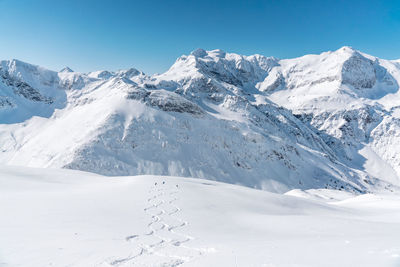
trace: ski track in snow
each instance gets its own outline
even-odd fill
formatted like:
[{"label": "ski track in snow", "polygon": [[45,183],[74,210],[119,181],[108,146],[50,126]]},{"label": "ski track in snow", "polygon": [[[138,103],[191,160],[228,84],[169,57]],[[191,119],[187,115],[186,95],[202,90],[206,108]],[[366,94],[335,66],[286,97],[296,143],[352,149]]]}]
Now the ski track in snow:
[{"label": "ski track in snow", "polygon": [[178,216],[181,210],[174,202],[178,201],[179,188],[174,186],[163,184],[155,184],[149,191],[150,196],[147,200],[148,206],[142,210],[152,219],[147,225],[148,233],[142,234],[133,234],[126,237],[125,240],[136,245],[137,252],[133,252],[127,256],[122,258],[110,258],[99,265],[103,267],[105,262],[109,266],[153,266],[174,267],[179,266],[199,256],[203,255],[204,251],[198,248],[185,245],[195,237],[175,231],[188,225],[188,222]]}]

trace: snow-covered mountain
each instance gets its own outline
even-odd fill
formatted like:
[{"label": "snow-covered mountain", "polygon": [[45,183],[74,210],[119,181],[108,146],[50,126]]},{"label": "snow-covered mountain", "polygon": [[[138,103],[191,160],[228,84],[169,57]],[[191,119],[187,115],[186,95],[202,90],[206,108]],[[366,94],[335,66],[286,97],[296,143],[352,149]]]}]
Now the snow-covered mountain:
[{"label": "snow-covered mountain", "polygon": [[374,58],[346,46],[336,51],[284,60],[259,55],[243,56],[224,52],[220,50],[206,51],[199,49],[186,56],[180,57],[166,73],[149,76],[135,69],[114,72],[106,71],[79,73],[67,68],[56,72],[15,60],[0,62],[0,161],[5,164],[25,166],[78,169],[108,175],[126,175],[149,174],[204,178],[281,192],[294,188],[334,188],[360,192],[375,190],[394,190],[400,183],[400,159],[396,154],[400,149],[400,121],[398,85],[400,80],[400,62]]}]

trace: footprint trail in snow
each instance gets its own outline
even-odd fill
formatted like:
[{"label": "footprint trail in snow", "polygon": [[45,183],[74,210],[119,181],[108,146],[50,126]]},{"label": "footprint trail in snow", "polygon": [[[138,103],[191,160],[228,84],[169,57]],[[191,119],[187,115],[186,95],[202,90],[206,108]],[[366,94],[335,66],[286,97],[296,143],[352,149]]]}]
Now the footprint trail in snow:
[{"label": "footprint trail in snow", "polygon": [[179,188],[175,185],[163,184],[155,184],[149,191],[149,197],[147,200],[148,206],[144,208],[144,212],[148,215],[151,221],[147,224],[148,232],[143,234],[131,234],[124,239],[134,245],[133,252],[125,257],[113,259],[107,261],[110,266],[154,266],[172,267],[179,266],[203,254],[202,249],[191,247],[188,243],[195,238],[184,233],[180,230],[189,224],[179,216],[181,210],[176,203],[179,199]]}]

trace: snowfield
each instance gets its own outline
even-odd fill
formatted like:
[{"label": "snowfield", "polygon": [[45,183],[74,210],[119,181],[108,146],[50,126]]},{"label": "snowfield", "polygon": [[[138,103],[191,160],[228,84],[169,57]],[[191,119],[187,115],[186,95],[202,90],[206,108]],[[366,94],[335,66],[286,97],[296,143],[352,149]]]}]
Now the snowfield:
[{"label": "snowfield", "polygon": [[77,171],[0,166],[0,267],[31,266],[108,266],[230,266],[280,266],[316,266],[363,266],[400,266],[400,196],[392,194],[373,194],[355,195],[346,191],[318,189],[304,191],[299,189],[280,194],[206,180],[178,177],[144,176],[108,177]]}]

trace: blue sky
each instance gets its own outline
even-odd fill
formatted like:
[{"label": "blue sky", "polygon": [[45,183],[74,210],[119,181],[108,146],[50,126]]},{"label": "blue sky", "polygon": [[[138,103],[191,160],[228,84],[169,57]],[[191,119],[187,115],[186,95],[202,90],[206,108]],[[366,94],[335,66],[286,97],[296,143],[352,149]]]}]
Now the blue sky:
[{"label": "blue sky", "polygon": [[219,48],[226,51],[249,55],[257,53],[280,58],[288,58],[335,49],[348,45],[367,53],[387,59],[400,59],[400,1],[314,0],[305,1],[273,0],[269,1],[207,0],[198,1],[180,0],[103,1],[99,0],[0,0],[0,59],[8,59],[15,58],[56,70],[68,65],[74,70],[83,72],[103,69],[114,70],[131,67],[135,67],[148,73],[163,72],[182,54],[187,54],[196,48],[213,49]]}]

